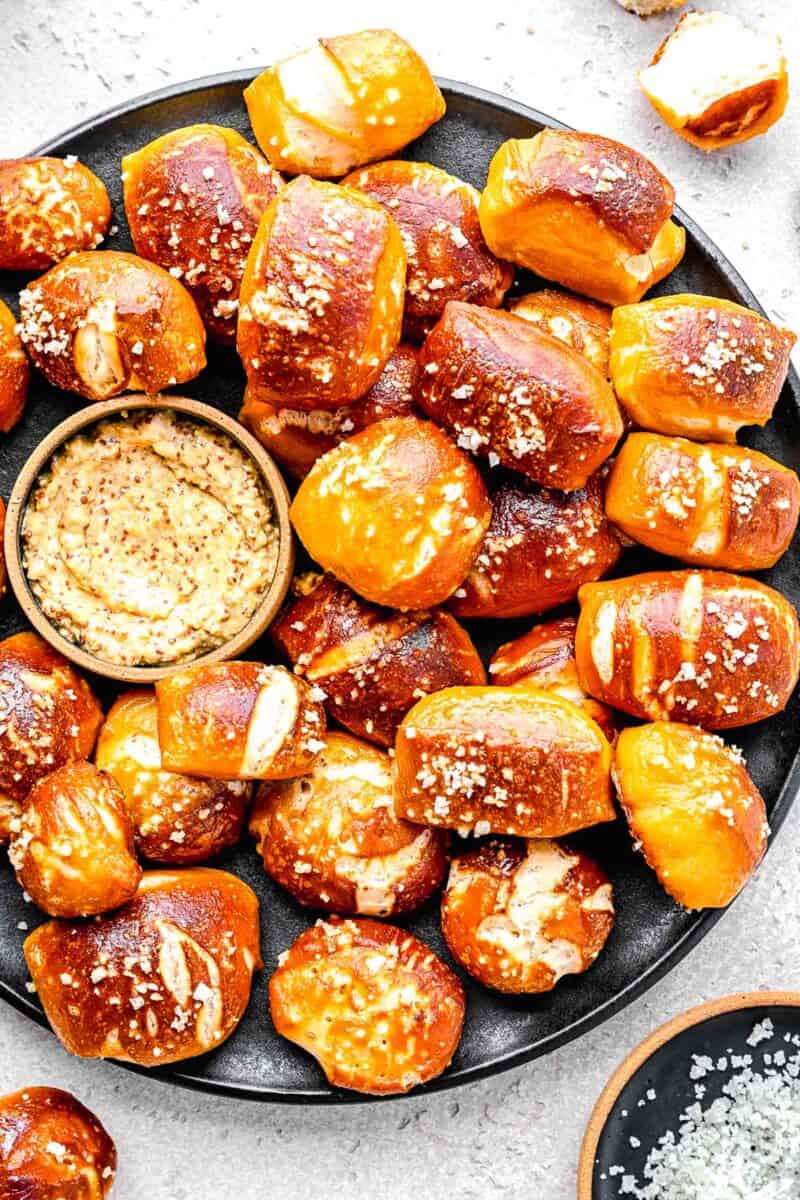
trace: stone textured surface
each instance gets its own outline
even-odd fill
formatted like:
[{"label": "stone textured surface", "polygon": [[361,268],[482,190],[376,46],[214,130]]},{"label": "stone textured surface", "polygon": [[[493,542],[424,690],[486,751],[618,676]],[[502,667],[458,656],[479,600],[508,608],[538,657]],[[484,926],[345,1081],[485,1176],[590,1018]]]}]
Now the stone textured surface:
[{"label": "stone textured surface", "polygon": [[[627,140],[652,156],[676,184],[680,202],[719,243],[773,314],[800,330],[800,209],[796,182],[800,175],[800,111],[795,103],[770,136],[707,159],[666,131],[637,89],[634,73],[672,25],[670,16],[643,23],[610,0],[508,0],[484,6],[414,0],[340,0],[334,7],[322,0],[287,5],[255,4],[250,0],[69,0],[2,0],[0,23],[0,155],[18,154],[97,110],[165,83],[281,57],[319,34],[387,23],[412,40],[438,73],[513,95],[573,124]],[[281,1108],[208,1098],[121,1071],[113,1065],[72,1061],[51,1037],[6,1007],[0,1007],[0,1092],[43,1082],[70,1088],[99,1113],[117,1139],[122,1163],[116,1195],[123,1200],[204,1200],[225,1193],[244,1200],[273,1196],[291,1200],[317,1194],[397,1200],[418,1194],[428,1200],[502,1196],[507,1200],[572,1200],[581,1132],[598,1092],[617,1062],[653,1027],[692,1004],[730,991],[800,986],[800,860],[794,848],[800,825],[799,805],[752,885],[706,940],[664,981],[633,1006],[582,1040],[524,1068],[448,1094],[348,1109]],[[800,23],[790,0],[720,0],[720,7],[783,34],[789,60],[800,64]]]}]

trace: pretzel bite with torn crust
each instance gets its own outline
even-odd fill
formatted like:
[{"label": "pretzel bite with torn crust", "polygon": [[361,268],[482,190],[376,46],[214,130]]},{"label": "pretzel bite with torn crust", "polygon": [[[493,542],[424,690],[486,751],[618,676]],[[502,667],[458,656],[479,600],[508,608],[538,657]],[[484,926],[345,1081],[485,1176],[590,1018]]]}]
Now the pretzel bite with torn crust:
[{"label": "pretzel bite with torn crust", "polygon": [[313,559],[369,601],[400,608],[423,609],[440,603],[456,589],[471,567],[491,517],[491,505],[480,474],[469,458],[434,424],[411,417],[381,420],[345,441],[320,459],[300,486],[290,510],[295,531]]},{"label": "pretzel bite with torn crust", "polygon": [[345,733],[327,733],[325,747],[306,776],[292,781],[261,783],[250,819],[250,829],[256,836],[266,872],[301,904],[331,911],[384,917],[409,912],[423,903],[442,882],[447,867],[443,835],[437,830],[419,828],[394,815],[391,760],[385,752]]},{"label": "pretzel bite with torn crust", "polygon": [[428,416],[448,430],[462,447],[518,471],[547,486],[568,490],[580,488],[611,453],[624,430],[619,408],[608,382],[584,357],[517,316],[451,301],[421,350],[418,404]]},{"label": "pretzel bite with torn crust", "polygon": [[585,710],[598,725],[608,740],[613,743],[616,733],[616,717],[611,709],[588,695],[579,683],[575,653],[575,634],[577,622],[574,617],[566,617],[536,626],[528,633],[499,647],[490,660],[489,675],[491,683],[504,687],[521,687],[554,692]]},{"label": "pretzel bite with torn crust", "polygon": [[748,28],[735,16],[726,13],[690,11],[682,15],[672,33],[661,43],[648,67],[639,72],[639,82],[647,97],[670,128],[699,149],[711,151],[764,134],[785,112],[789,94],[787,66],[778,37]]},{"label": "pretzel bite with torn crust", "polygon": [[442,1073],[452,1060],[460,1039],[465,1011],[464,992],[455,974],[426,945],[404,930],[370,919],[342,920],[335,917],[304,931],[281,957],[268,987],[272,1019],[278,1033],[316,1057],[330,1084],[374,1095],[406,1092]]},{"label": "pretzel bite with torn crust", "polygon": [[546,129],[530,139],[505,141],[492,159],[480,207],[480,220],[486,242],[493,252],[577,292],[613,306],[638,301],[647,290],[671,272],[685,252],[685,232],[671,220],[675,196],[673,187],[650,161],[634,149],[598,135]]},{"label": "pretzel bite with torn crust", "polygon": [[600,371],[604,378],[608,377],[611,311],[608,307],[565,292],[548,288],[518,297],[508,307],[513,314],[530,322],[542,331],[563,342],[585,358]]},{"label": "pretzel bite with torn crust", "polygon": [[88,757],[93,749],[98,729],[103,719],[102,709],[87,683],[66,660],[33,632],[22,632],[0,642],[0,843],[9,839],[11,821],[19,816],[21,803],[36,782],[64,764]]},{"label": "pretzel bite with torn crust", "polygon": [[165,268],[185,286],[195,300],[209,335],[224,342],[235,342],[239,290],[248,252],[263,212],[284,182],[257,150],[233,129],[207,124],[198,124],[169,132],[122,159],[125,210],[136,254]]},{"label": "pretzel bite with torn crust", "polygon": [[30,374],[28,362],[16,327],[17,323],[12,311],[0,299],[0,433],[8,433],[16,424],[22,415],[27,397]]},{"label": "pretzel bite with torn crust", "polygon": [[62,766],[34,784],[22,806],[21,818],[15,821],[8,855],[21,885],[40,909],[52,916],[69,917],[89,916],[113,909],[133,898],[142,874],[134,853],[133,827],[122,792],[112,778],[85,761]]},{"label": "pretzel bite with torn crust", "polygon": [[383,28],[318,40],[317,44],[265,70],[243,92],[249,115],[259,145],[275,167],[288,172],[324,178],[339,177],[360,164],[394,155],[445,114],[445,102],[425,63],[407,42],[391,31]]},{"label": "pretzel bite with torn crust", "polygon": [[114,251],[75,253],[29,285],[20,295],[20,337],[34,364],[54,386],[77,393],[91,400],[103,400],[127,391],[159,392],[163,388],[194,379],[205,366],[205,331],[194,301],[181,283],[161,267],[131,254]]},{"label": "pretzel bite with torn crust", "polygon": [[610,519],[631,538],[659,552],[701,566],[750,571],[771,567],[788,548],[797,526],[800,509],[800,483],[795,472],[763,454],[743,447],[699,443],[647,433],[630,434],[614,463],[606,488],[606,511]]},{"label": "pretzel bite with torn crust", "polygon": [[377,380],[401,337],[406,257],[398,227],[379,204],[356,190],[300,177],[279,192],[263,216],[249,254],[241,286],[237,340],[238,349],[250,385],[264,399],[278,407],[311,410],[339,408],[361,398]]},{"label": "pretzel bite with torn crust", "polygon": [[248,385],[239,419],[294,478],[303,479],[317,459],[344,439],[378,421],[389,417],[410,415],[414,412],[418,372],[417,351],[412,347],[402,342],[392,354],[378,379],[361,399],[335,410],[305,410],[277,407],[268,400],[262,399],[259,389]]},{"label": "pretzel bite with torn crust", "polygon": [[97,176],[73,156],[63,158],[35,157],[0,160],[0,269],[24,271],[44,270],[73,252],[93,249],[102,242],[111,220],[111,206],[105,186]]},{"label": "pretzel bite with torn crust", "polygon": [[614,778],[620,801],[637,846],[667,892],[685,908],[722,907],[730,903],[754,872],[766,850],[769,831],[764,801],[747,772],[740,753],[717,737],[687,724],[659,722],[622,730],[616,746]]},{"label": "pretzel bite with torn crust", "polygon": [[742,425],[765,425],[771,416],[787,374],[796,335],[771,323],[759,314],[730,301],[684,293],[618,308],[613,312],[610,365],[612,382],[619,400],[638,426],[658,433],[733,443]]},{"label": "pretzel bite with torn crust", "polygon": [[581,608],[576,634],[576,657],[580,683],[593,697],[642,719],[685,721],[712,729],[733,728],[771,717],[784,708],[797,682],[800,669],[800,631],[794,608],[782,595],[756,580],[723,572],[699,571],[656,571],[612,581],[585,585],[578,594]]},{"label": "pretzel bite with torn crust", "polygon": [[195,777],[215,779],[286,779],[307,773],[324,744],[325,712],[310,686],[281,666],[268,666],[257,662],[239,661],[192,666],[157,681],[155,686],[158,708],[158,734],[163,769]]},{"label": "pretzel bite with torn crust", "polygon": [[525,843],[493,840],[453,860],[442,902],[442,929],[450,951],[461,966],[485,986],[506,993],[540,993],[552,990],[563,976],[585,972],[598,956],[613,928],[614,910],[611,885],[603,872],[589,857],[546,838]]},{"label": "pretzel bite with torn crust", "polygon": [[125,692],[113,704],[100,731],[95,756],[97,767],[114,778],[123,794],[133,825],[135,843],[139,854],[153,862],[178,866],[188,866],[203,862],[238,843],[252,789],[247,781],[194,778],[163,769],[158,734],[158,708],[154,692],[148,688]]},{"label": "pretzel bite with torn crust", "polygon": [[450,828],[480,836],[493,832],[532,838],[558,836],[616,818],[610,794],[610,746],[600,729],[584,710],[552,691],[507,687],[454,687],[424,698],[409,712],[398,730],[395,752],[395,805],[397,814],[415,823]]},{"label": "pretzel bite with torn crust", "polygon": [[401,719],[421,696],[458,684],[485,684],[485,668],[468,634],[450,614],[437,609],[402,613],[367,603],[331,575],[308,574],[295,579],[294,598],[271,628],[273,641],[293,665],[295,672],[323,691],[328,712],[351,732],[384,746],[392,746]]},{"label": "pretzel bite with torn crust", "polygon": [[584,488],[568,493],[541,488],[521,476],[510,476],[502,480],[492,493],[492,519],[472,570],[450,599],[449,606],[458,617],[510,618],[543,612],[574,600],[582,584],[599,578],[612,568],[622,552],[619,539],[603,510],[603,480],[595,473]]},{"label": "pretzel bite with torn crust", "polygon": [[405,161],[388,161],[366,167],[346,177],[343,183],[365,193],[384,206],[399,226],[408,259],[403,333],[413,341],[421,341],[440,317],[448,300],[458,300],[498,308],[513,280],[514,266],[499,261],[486,246],[478,218],[479,193],[470,185],[431,164]]},{"label": "pretzel bite with torn crust", "polygon": [[113,1141],[98,1119],[69,1092],[49,1087],[28,1087],[0,1098],[0,1194],[7,1200],[58,1200],[62,1197],[72,1200],[101,1200],[111,1194],[117,1165],[117,1156]]}]

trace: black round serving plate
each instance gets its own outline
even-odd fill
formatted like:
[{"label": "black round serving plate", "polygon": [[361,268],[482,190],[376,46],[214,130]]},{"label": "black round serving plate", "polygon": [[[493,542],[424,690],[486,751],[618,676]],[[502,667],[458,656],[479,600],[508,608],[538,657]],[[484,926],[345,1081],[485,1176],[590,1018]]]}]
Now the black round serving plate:
[{"label": "black round serving plate", "polygon": [[[608,946],[588,974],[562,981],[551,995],[504,998],[465,978],[469,1011],[463,1038],[451,1068],[427,1090],[454,1086],[532,1059],[589,1030],[627,1004],[666,973],[705,935],[721,914],[683,912],[664,893],[633,848],[622,821],[585,833],[574,840],[597,858],[614,882],[618,917]],[[275,1035],[266,1003],[266,980],[279,954],[313,918],[267,879],[248,839],[217,863],[250,883],[262,900],[264,974],[257,977],[249,1010],[234,1035],[214,1053],[156,1073],[174,1082],[248,1098],[315,1103],[358,1099],[327,1086],[317,1065],[302,1051]],[[40,148],[38,152],[76,155],[105,181],[111,196],[117,229],[105,244],[108,248],[131,249],[121,197],[120,157],[170,129],[201,121],[232,126],[251,137],[241,93],[253,73],[244,71],[183,84],[136,100],[90,121]],[[432,162],[482,188],[493,152],[508,137],[525,137],[559,123],[527,107],[459,83],[440,80],[448,105],[446,117],[406,150],[406,157]],[[781,824],[800,785],[798,701],[795,696],[786,711],[768,723],[736,732],[755,780],[767,800],[773,831]],[[45,1020],[36,998],[27,992],[20,923],[33,927],[42,917],[25,903],[4,855],[0,871],[0,994],[41,1024]],[[677,213],[689,236],[686,257],[678,269],[656,290],[661,293],[692,292],[710,294],[759,307],[741,278],[708,238],[681,212]],[[0,447],[0,492],[6,497],[24,461],[44,435],[82,403],[78,397],[58,392],[36,375],[24,419]],[[208,367],[198,380],[178,390],[236,416],[241,403],[245,377],[233,351],[211,347]],[[799,382],[792,373],[770,426],[745,440],[796,468],[800,463]],[[534,620],[467,623],[486,658],[501,644],[532,626]],[[800,600],[800,555],[796,544],[765,578],[797,604]],[[447,960],[434,900],[404,923]],[[11,596],[0,605],[0,638],[24,628],[24,620]],[[622,575],[666,562],[645,551],[628,550],[618,568]],[[24,277],[0,277],[0,295],[14,308]],[[520,271],[514,291],[541,286],[541,281]],[[267,638],[252,649],[252,658],[273,659]],[[106,681],[93,680],[104,702],[115,694]]]}]

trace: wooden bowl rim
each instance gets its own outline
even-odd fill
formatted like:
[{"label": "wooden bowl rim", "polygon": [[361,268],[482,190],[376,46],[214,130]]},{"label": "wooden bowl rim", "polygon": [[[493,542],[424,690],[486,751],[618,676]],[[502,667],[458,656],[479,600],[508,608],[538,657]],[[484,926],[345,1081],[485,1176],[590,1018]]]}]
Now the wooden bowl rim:
[{"label": "wooden bowl rim", "polygon": [[716,1016],[741,1009],[774,1006],[800,1007],[800,992],[784,991],[757,991],[730,994],[700,1004],[672,1018],[652,1032],[626,1057],[607,1082],[597,1101],[588,1121],[579,1157],[577,1185],[577,1200],[593,1200],[593,1180],[596,1154],[602,1132],[622,1090],[631,1078],[654,1053],[679,1034]]},{"label": "wooden bowl rim", "polygon": [[[13,486],[7,506],[4,547],[9,583],[26,617],[37,632],[59,652],[82,669],[113,680],[128,683],[145,683],[155,681],[185,667],[233,659],[249,648],[268,628],[287,594],[294,567],[294,545],[289,513],[290,500],[285,482],[273,459],[244,426],[220,410],[199,401],[177,395],[136,393],[93,404],[81,409],[56,426],[38,445],[26,461]],[[20,527],[31,490],[48,462],[67,440],[88,427],[110,416],[141,409],[170,410],[192,417],[224,432],[256,463],[272,501],[278,536],[278,555],[272,581],[250,620],[235,636],[213,650],[181,663],[151,666],[128,666],[107,662],[65,638],[43,613],[30,587],[23,567],[20,546]]]}]

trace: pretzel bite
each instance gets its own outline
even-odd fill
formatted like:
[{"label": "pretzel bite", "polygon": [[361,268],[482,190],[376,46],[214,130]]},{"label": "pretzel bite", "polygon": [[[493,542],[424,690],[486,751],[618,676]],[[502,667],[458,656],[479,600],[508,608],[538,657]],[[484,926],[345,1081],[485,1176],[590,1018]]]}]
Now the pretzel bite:
[{"label": "pretzel bite", "polygon": [[113,705],[99,734],[95,758],[98,767],[112,776],[121,789],[133,823],[135,843],[139,853],[150,861],[177,866],[198,864],[238,843],[251,793],[251,784],[240,780],[198,779],[162,769],[158,732],[158,708],[154,692],[148,688],[125,692]]},{"label": "pretzel bite", "polygon": [[0,299],[0,433],[8,433],[20,419],[26,402],[30,375],[29,364],[16,328],[16,319],[10,309]]},{"label": "pretzel bite", "polygon": [[486,247],[478,217],[479,192],[470,185],[431,164],[405,161],[390,161],[375,164],[347,176],[343,183],[362,191],[384,206],[399,226],[408,258],[404,320],[404,335],[414,341],[421,341],[440,317],[448,300],[458,300],[498,308],[513,279],[513,265],[499,261]]},{"label": "pretzel bite", "polygon": [[528,633],[499,647],[490,660],[489,675],[492,683],[504,687],[514,686],[554,692],[585,710],[601,729],[608,740],[613,743],[616,733],[616,720],[613,711],[587,694],[579,684],[575,652],[575,633],[577,622],[574,617],[566,617],[536,626]]},{"label": "pretzel bite", "polygon": [[209,779],[286,779],[309,772],[317,754],[324,748],[325,712],[309,685],[282,667],[242,661],[193,666],[158,680],[155,686],[158,708],[158,735],[163,769]]},{"label": "pretzel bite", "polygon": [[110,1195],[115,1177],[117,1158],[114,1142],[98,1119],[69,1092],[49,1087],[28,1087],[0,1098],[0,1195],[9,1200],[100,1200]]},{"label": "pretzel bite", "polygon": [[581,610],[576,633],[576,657],[581,687],[598,699],[642,719],[685,721],[712,729],[740,727],[774,715],[784,708],[798,680],[800,628],[793,607],[780,593],[752,579],[715,571],[656,571],[613,581],[584,585],[579,594]]},{"label": "pretzel bite", "polygon": [[281,408],[262,398],[258,388],[247,386],[239,419],[294,478],[303,479],[318,458],[347,437],[386,417],[411,415],[414,410],[418,371],[417,351],[412,347],[402,342],[392,354],[378,379],[361,399],[335,410],[305,410]]},{"label": "pretzel bite", "polygon": [[538,327],[542,332],[547,333],[561,341],[583,356],[607,378],[609,371],[609,345],[611,322],[611,311],[608,307],[571,294],[551,289],[545,289],[518,297],[508,306],[511,312]]},{"label": "pretzel bite", "polygon": [[134,854],[133,826],[121,791],[114,780],[87,762],[74,762],[62,766],[36,783],[22,804],[22,815],[13,825],[9,856],[20,884],[40,909],[52,916],[79,917],[105,912],[129,901],[136,892],[142,873]]},{"label": "pretzel bite", "polygon": [[700,443],[638,432],[627,439],[614,463],[607,485],[606,508],[609,518],[631,538],[655,550],[695,565],[750,571],[771,567],[787,549],[797,526],[800,509],[800,486],[796,473],[761,453],[742,447]]},{"label": "pretzel bite", "polygon": [[406,256],[398,227],[379,204],[356,190],[301,177],[279,191],[262,218],[248,257],[241,288],[237,340],[238,348],[250,386],[259,390],[259,397],[278,407],[312,410],[338,408],[361,398],[377,380],[401,337]]},{"label": "pretzel bite", "polygon": [[462,835],[500,833],[529,837],[560,836],[616,817],[610,795],[610,746],[599,728],[583,709],[551,691],[505,687],[454,687],[426,696],[409,712],[398,730],[395,752],[395,804],[397,815],[421,824],[457,829]]},{"label": "pretzel bite", "polygon": [[124,199],[129,228],[137,254],[164,267],[185,286],[195,300],[210,337],[233,344],[236,336],[236,315],[240,285],[249,248],[266,207],[284,183],[256,149],[233,129],[207,124],[198,124],[167,133],[122,159]]},{"label": "pretzel bite", "polygon": [[491,505],[480,474],[469,458],[436,426],[411,416],[380,421],[343,442],[318,461],[300,486],[290,510],[295,531],[313,559],[368,600],[400,608],[426,608],[442,602],[457,588],[471,567],[491,517]]},{"label": "pretzel bite", "polygon": [[427,414],[455,436],[460,446],[525,474],[540,483],[563,490],[579,489],[612,452],[623,431],[619,408],[608,382],[584,357],[517,316],[451,301],[421,350],[418,404]]},{"label": "pretzel bite", "polygon": [[196,377],[205,366],[205,331],[193,299],[179,281],[162,268],[132,254],[114,251],[98,251],[74,254],[28,286],[20,295],[20,336],[32,360],[52,385],[98,401],[129,391],[152,393]]},{"label": "pretzel bite", "polygon": [[65,659],[33,632],[22,632],[0,642],[0,842],[6,841],[10,833],[10,822],[19,815],[21,802],[37,781],[65,763],[87,758],[91,753],[103,715],[98,702],[86,682]]},{"label": "pretzel bite", "polygon": [[697,295],[674,295],[616,309],[613,313],[610,366],[612,383],[619,399],[637,425],[656,432],[733,443],[742,425],[764,425],[770,418],[787,375],[795,334],[776,326],[757,313],[729,301]]},{"label": "pretzel bite", "polygon": [[789,94],[787,68],[779,37],[749,29],[737,17],[725,13],[688,11],[679,20],[675,28],[660,45],[648,67],[639,72],[639,82],[647,97],[670,128],[699,149],[711,151],[764,134],[785,112]]},{"label": "pretzel bite", "polygon": [[73,156],[64,158],[40,157],[0,160],[0,269],[26,271],[44,270],[73,252],[92,249],[102,242],[111,220],[111,207],[106,188],[99,178]]},{"label": "pretzel bite", "polygon": [[674,203],[674,188],[650,161],[634,149],[598,135],[546,129],[530,139],[505,141],[492,160],[480,206],[480,220],[486,242],[493,252],[577,292],[613,306],[638,301],[648,289],[671,272],[685,252],[685,231],[670,220]]},{"label": "pretzel bite", "polygon": [[505,993],[539,993],[552,990],[564,975],[583,973],[594,962],[609,936],[615,918],[611,884],[601,869],[585,854],[562,847],[557,842],[545,839],[522,843],[493,840],[453,860],[442,902],[442,929],[450,951],[462,967],[486,986]]},{"label": "pretzel bite", "polygon": [[421,905],[442,882],[447,865],[442,833],[412,825],[394,815],[391,762],[387,753],[347,734],[328,733],[325,747],[308,775],[298,780],[260,784],[250,820],[251,831],[257,836],[266,872],[301,904],[339,912],[381,916],[405,913]]},{"label": "pretzel bite", "polygon": [[754,872],[766,850],[769,831],[764,801],[746,771],[741,754],[714,735],[689,725],[659,722],[622,730],[617,743],[613,776],[621,804],[636,843],[666,891],[685,908],[722,907],[730,903]]},{"label": "pretzel bite", "polygon": [[260,967],[259,905],[256,896],[246,884],[227,872],[200,867],[186,870],[145,872],[135,897],[123,907],[87,923],[52,920],[38,927],[24,942],[25,957],[40,1000],[53,1029],[68,1052],[84,1058],[112,1058],[148,1067],[170,1064],[215,1049],[235,1030],[249,1002],[253,972]]},{"label": "pretzel bite", "polygon": [[445,114],[445,102],[426,65],[410,45],[391,30],[369,30],[318,41],[316,45],[276,64],[259,75],[243,92],[250,120],[259,145],[276,168],[292,173],[327,178],[340,176],[358,165],[395,154]]},{"label": "pretzel bite", "polygon": [[606,518],[603,506],[603,480],[595,473],[584,488],[568,493],[543,489],[521,476],[506,477],[492,492],[492,519],[472,570],[450,599],[449,606],[458,617],[510,618],[543,612],[574,600],[581,585],[608,573],[622,553],[618,536]]},{"label": "pretzel bite", "polygon": [[280,957],[278,967],[269,982],[271,1016],[277,1032],[315,1056],[331,1084],[370,1094],[403,1093],[440,1075],[450,1063],[460,1040],[465,1011],[464,992],[456,976],[430,949],[407,931],[369,919],[343,920],[334,917],[305,930]]}]

